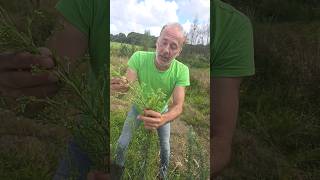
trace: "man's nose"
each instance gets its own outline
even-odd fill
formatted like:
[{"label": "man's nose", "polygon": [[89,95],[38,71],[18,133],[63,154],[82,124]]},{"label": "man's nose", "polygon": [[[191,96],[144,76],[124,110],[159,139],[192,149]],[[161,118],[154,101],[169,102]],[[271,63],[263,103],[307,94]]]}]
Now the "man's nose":
[{"label": "man's nose", "polygon": [[168,54],[169,52],[169,45],[166,45],[163,50],[163,52]]}]

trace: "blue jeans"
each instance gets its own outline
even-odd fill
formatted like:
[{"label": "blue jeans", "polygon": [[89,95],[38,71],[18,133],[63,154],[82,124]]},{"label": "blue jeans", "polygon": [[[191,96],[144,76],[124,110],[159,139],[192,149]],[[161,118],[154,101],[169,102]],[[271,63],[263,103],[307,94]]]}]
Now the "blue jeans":
[{"label": "blue jeans", "polygon": [[63,180],[70,179],[85,180],[87,179],[87,175],[90,169],[91,163],[87,153],[82,150],[76,142],[73,139],[69,141],[66,154],[64,156],[61,161],[60,160],[59,166],[53,178],[53,180]]},{"label": "blue jeans", "polygon": [[[132,106],[131,110],[130,110],[124,123],[124,125],[120,136],[118,140],[118,145],[116,150],[116,154],[115,163],[118,165],[123,167],[125,163],[125,156],[127,149],[132,137],[132,132],[140,125],[142,121],[137,119],[138,113],[137,109],[133,106]],[[160,176],[162,177],[166,177],[168,168],[169,167],[170,149],[170,123],[167,123],[157,129],[158,134],[160,142],[160,158],[161,162],[160,171]]]}]

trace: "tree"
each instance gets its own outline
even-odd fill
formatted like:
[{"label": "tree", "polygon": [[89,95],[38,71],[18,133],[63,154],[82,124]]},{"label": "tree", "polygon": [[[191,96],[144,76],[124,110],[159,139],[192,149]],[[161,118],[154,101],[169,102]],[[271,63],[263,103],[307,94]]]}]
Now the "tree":
[{"label": "tree", "polygon": [[148,51],[149,47],[150,49],[152,38],[151,40],[150,32],[149,30],[145,30],[142,40],[143,49],[144,51]]},{"label": "tree", "polygon": [[195,19],[194,19],[190,29],[189,34],[188,32],[189,41],[191,44],[195,44],[197,43],[198,33],[198,18],[196,15]]}]

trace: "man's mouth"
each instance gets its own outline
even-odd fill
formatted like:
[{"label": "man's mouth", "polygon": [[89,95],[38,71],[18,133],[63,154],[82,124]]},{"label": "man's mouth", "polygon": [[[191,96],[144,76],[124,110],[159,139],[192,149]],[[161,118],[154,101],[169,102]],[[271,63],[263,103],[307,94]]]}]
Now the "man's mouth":
[{"label": "man's mouth", "polygon": [[170,59],[164,56],[158,55],[161,57],[162,61],[168,62],[169,60]]}]

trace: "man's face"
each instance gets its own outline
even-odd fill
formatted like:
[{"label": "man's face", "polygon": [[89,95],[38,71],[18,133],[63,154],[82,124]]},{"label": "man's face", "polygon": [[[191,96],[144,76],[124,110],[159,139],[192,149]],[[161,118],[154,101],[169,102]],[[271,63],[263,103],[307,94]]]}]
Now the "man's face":
[{"label": "man's face", "polygon": [[177,57],[180,53],[182,49],[182,47],[183,35],[176,28],[168,27],[163,30],[163,31],[157,41],[156,46],[157,57],[156,58],[157,64],[161,66],[169,66],[172,60]]}]

